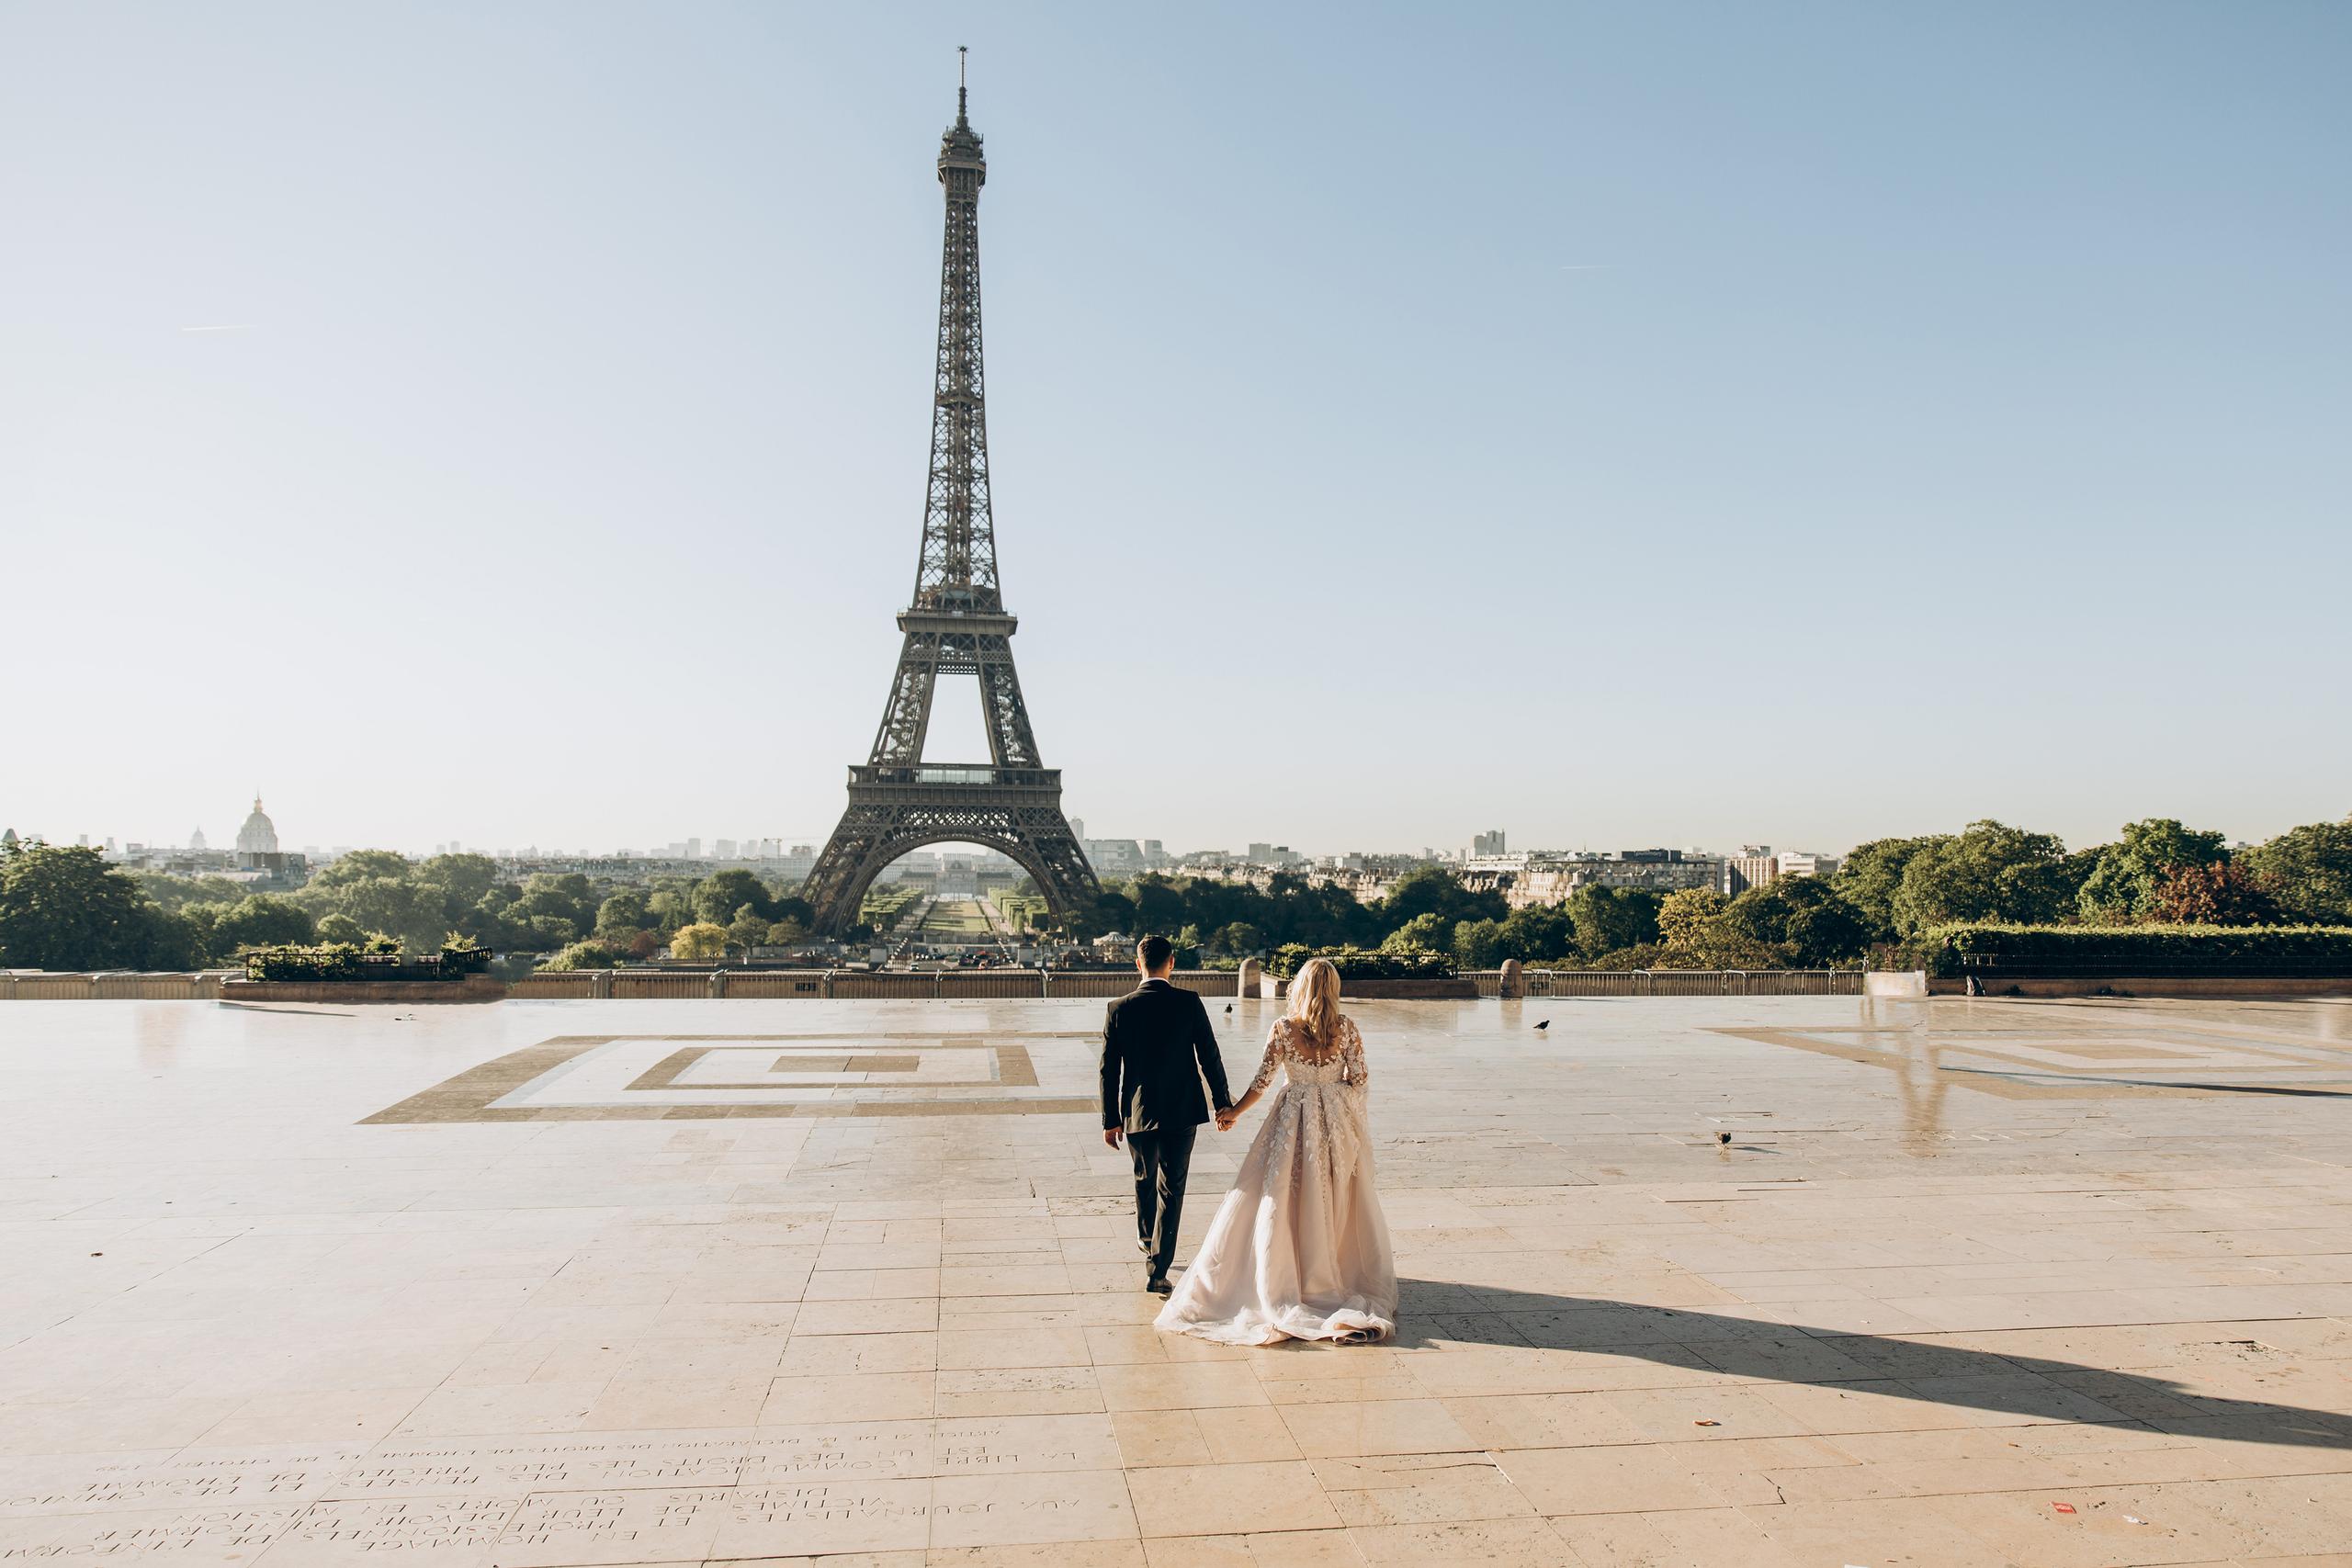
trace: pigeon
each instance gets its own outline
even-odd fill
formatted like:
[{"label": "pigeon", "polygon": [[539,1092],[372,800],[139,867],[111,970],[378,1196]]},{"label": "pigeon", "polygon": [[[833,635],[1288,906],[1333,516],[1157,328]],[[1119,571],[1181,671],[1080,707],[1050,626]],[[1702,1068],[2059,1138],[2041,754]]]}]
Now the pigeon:
[{"label": "pigeon", "polygon": [[1718,1131],[1715,1135],[1719,1145],[1729,1145],[1732,1134],[1727,1131]]},{"label": "pigeon", "polygon": [[1551,1021],[1547,1019],[1538,1022],[1532,1027],[1538,1032],[1547,1031]]},{"label": "pigeon", "polygon": [[1226,1013],[1230,1014],[1235,1010],[1232,1003],[1227,1003],[1224,1010]]}]

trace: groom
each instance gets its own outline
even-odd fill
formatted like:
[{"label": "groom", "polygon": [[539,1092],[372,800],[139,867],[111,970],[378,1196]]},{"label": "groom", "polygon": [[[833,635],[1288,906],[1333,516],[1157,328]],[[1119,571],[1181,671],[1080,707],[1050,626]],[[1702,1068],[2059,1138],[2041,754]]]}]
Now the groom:
[{"label": "groom", "polygon": [[1216,1111],[1229,1110],[1231,1100],[1219,1052],[1205,1006],[1197,993],[1172,986],[1173,947],[1166,938],[1151,934],[1138,944],[1136,962],[1144,977],[1138,989],[1109,1005],[1101,1063],[1101,1097],[1104,1143],[1116,1149],[1125,1134],[1133,1163],[1136,1190],[1139,1247],[1148,1258],[1146,1289],[1164,1295],[1172,1289],[1167,1276],[1174,1253],[1191,1154],[1197,1127],[1211,1119],[1209,1100],[1203,1098],[1204,1075]]}]

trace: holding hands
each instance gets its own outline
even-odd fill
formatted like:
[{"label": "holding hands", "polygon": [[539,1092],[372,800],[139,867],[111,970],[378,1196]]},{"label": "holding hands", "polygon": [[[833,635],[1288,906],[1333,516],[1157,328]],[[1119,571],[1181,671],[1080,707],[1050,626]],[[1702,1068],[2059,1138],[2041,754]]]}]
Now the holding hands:
[{"label": "holding hands", "polygon": [[1233,1104],[1216,1108],[1214,1114],[1219,1132],[1230,1131],[1261,1097],[1261,1088],[1254,1087]]}]

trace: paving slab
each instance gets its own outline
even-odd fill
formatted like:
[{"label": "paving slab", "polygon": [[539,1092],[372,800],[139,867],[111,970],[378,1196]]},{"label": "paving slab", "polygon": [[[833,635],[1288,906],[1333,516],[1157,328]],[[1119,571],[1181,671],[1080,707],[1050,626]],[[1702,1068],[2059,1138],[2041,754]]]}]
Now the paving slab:
[{"label": "paving slab", "polygon": [[[2321,1562],[2352,1561],[2352,1003],[1719,998],[1353,1004],[1373,1066],[1374,1150],[1400,1269],[1400,1336],[1385,1346],[1230,1348],[1158,1334],[1132,1248],[1131,1178],[1091,1113],[1099,1001],[543,1001],[441,1007],[17,1001],[0,1015],[0,1556],[311,1565],[407,1555],[485,1567],[823,1561],[1125,1568],[1378,1564]],[[1199,1143],[1180,1258],[1199,1238],[1258,1119]],[[1236,1081],[1253,1071],[1271,1008],[1214,1012]]]}]

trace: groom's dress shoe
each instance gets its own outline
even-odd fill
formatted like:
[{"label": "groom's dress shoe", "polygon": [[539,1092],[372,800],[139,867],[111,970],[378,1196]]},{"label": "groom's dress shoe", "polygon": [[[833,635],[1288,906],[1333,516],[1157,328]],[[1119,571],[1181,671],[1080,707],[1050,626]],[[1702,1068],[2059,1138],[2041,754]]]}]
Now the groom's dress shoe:
[{"label": "groom's dress shoe", "polygon": [[1146,1282],[1144,1289],[1150,1292],[1162,1295],[1167,1295],[1172,1293],[1172,1284],[1166,1275],[1155,1275]]}]

